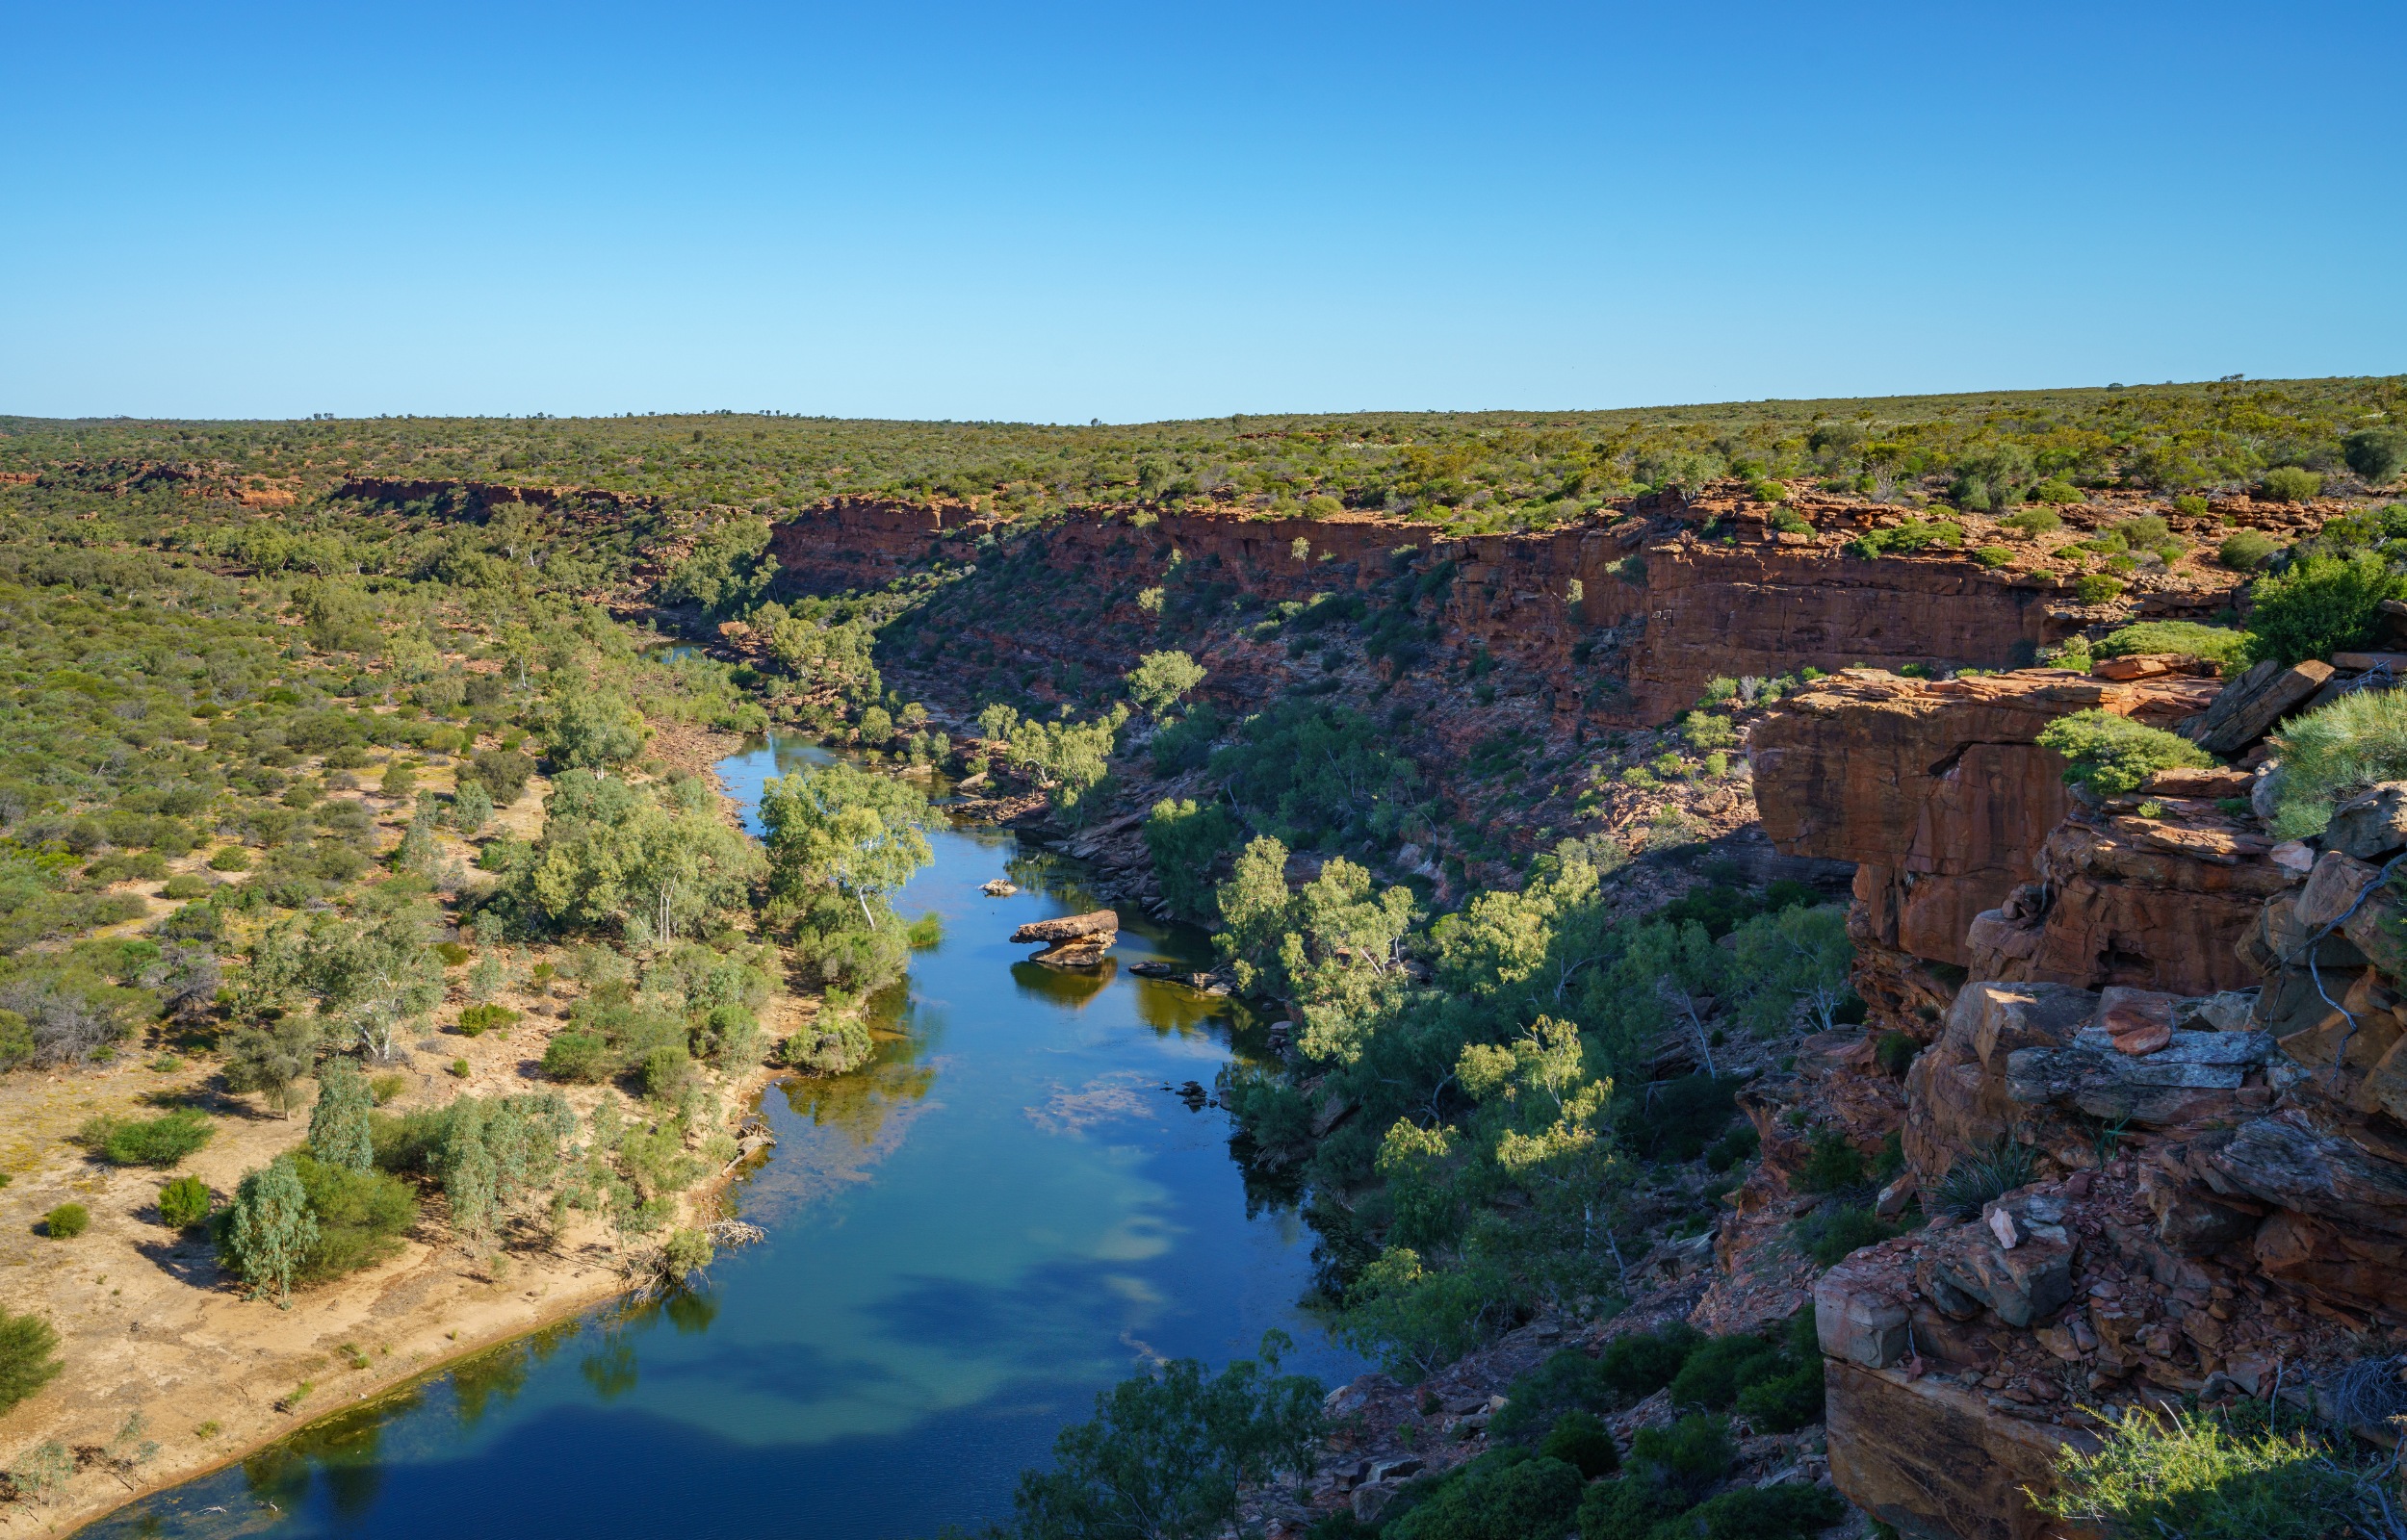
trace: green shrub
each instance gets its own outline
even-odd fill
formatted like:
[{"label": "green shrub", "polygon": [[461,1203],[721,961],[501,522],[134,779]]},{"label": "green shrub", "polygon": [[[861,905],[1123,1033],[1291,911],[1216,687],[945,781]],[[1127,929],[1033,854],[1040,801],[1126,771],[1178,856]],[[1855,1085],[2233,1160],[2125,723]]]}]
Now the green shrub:
[{"label": "green shrub", "polygon": [[1728,1410],[1741,1389],[1786,1368],[1777,1347],[1759,1338],[1739,1334],[1715,1339],[1692,1352],[1669,1387],[1674,1406],[1714,1411]]},{"label": "green shrub", "polygon": [[2109,603],[2124,593],[2125,585],[2116,578],[2103,574],[2087,574],[2077,579],[2074,588],[2077,601],[2083,605],[2097,605]]},{"label": "green shrub", "polygon": [[2264,496],[2280,502],[2301,502],[2315,498],[2321,491],[2323,480],[2321,475],[2299,467],[2284,466],[2266,471],[2260,478],[2259,489]]},{"label": "green shrub", "polygon": [[487,1031],[511,1026],[521,1019],[519,1013],[495,1003],[470,1005],[461,1011],[457,1023],[458,1031],[464,1036],[477,1037]]},{"label": "green shrub", "polygon": [[1735,1411],[1759,1432],[1777,1433],[1792,1431],[1822,1419],[1825,1401],[1825,1377],[1818,1350],[1810,1362],[1792,1365],[1754,1379],[1740,1390],[1733,1404]]},{"label": "green shrub", "polygon": [[2279,838],[2303,838],[2322,832],[2337,802],[2348,794],[2377,782],[2407,779],[2407,692],[2365,691],[2342,697],[2328,706],[2288,723],[2274,740],[2282,761],[2276,783],[2276,809],[2271,828]]},{"label": "green shrub", "polygon": [[1769,526],[1777,532],[1807,534],[1814,530],[1810,521],[1793,509],[1782,506],[1768,518]]},{"label": "green shrub", "polygon": [[2050,478],[2039,482],[2029,489],[2027,497],[2031,502],[2062,506],[2083,501],[2083,495],[2079,488],[2068,482],[2059,479]]},{"label": "green shrub", "polygon": [[691,1075],[691,1064],[687,1048],[682,1044],[664,1044],[649,1050],[642,1061],[640,1072],[645,1093],[657,1100],[671,1100],[684,1087]]},{"label": "green shrub", "polygon": [[473,954],[470,948],[458,942],[446,940],[435,944],[432,949],[447,968],[459,966],[468,962]]},{"label": "green shrub", "polygon": [[1560,1535],[1569,1528],[1582,1501],[1583,1482],[1580,1472],[1568,1463],[1517,1450],[1490,1450],[1452,1472],[1403,1515],[1383,1527],[1385,1540],[1528,1540],[1534,1536]]},{"label": "green shrub", "polygon": [[2253,587],[2254,604],[2247,624],[2251,658],[2272,658],[2287,665],[2368,646],[2375,635],[2382,602],[2407,594],[2407,581],[2391,573],[2381,556],[2370,551],[2357,551],[2344,558],[2313,552],[2294,561],[2286,572],[2259,579]]},{"label": "green shrub", "polygon": [[1614,1396],[1617,1404],[1630,1404],[1668,1386],[1676,1378],[1690,1357],[1707,1342],[1705,1335],[1683,1322],[1671,1322],[1651,1333],[1634,1333],[1618,1338],[1607,1345],[1597,1361],[1597,1380]]},{"label": "green shrub", "polygon": [[1849,543],[1845,549],[1851,554],[1868,559],[1889,552],[1918,552],[1931,548],[1960,546],[1963,538],[1962,525],[1952,521],[1927,521],[1909,516],[1897,526],[1868,531]]},{"label": "green shrub", "polygon": [[217,885],[198,873],[174,873],[167,881],[162,890],[162,896],[170,900],[184,901],[205,897]]},{"label": "green shrub", "polygon": [[1577,1469],[1585,1479],[1594,1479],[1617,1473],[1619,1467],[1619,1451],[1614,1438],[1602,1420],[1592,1412],[1575,1409],[1562,1413],[1540,1445],[1539,1453],[1543,1458],[1557,1459]]},{"label": "green shrub", "polygon": [[574,1083],[597,1083],[608,1079],[617,1062],[608,1041],[597,1034],[572,1030],[558,1033],[549,1040],[542,1062],[543,1072],[552,1079]]},{"label": "green shrub", "polygon": [[2030,1147],[2002,1138],[1991,1149],[1980,1154],[1958,1155],[1929,1195],[1930,1210],[1966,1221],[1978,1219],[1986,1204],[2034,1180],[2037,1174],[2036,1155]]},{"label": "green shrub", "polygon": [[2281,547],[2279,542],[2260,531],[2244,528],[2225,537],[2218,548],[2217,560],[2226,567],[2242,572],[2253,571]]},{"label": "green shrub", "polygon": [[2407,431],[2392,428],[2362,429],[2348,434],[2342,441],[2344,460],[2350,470],[2369,485],[2378,486],[2392,482],[2407,463]]},{"label": "green shrub", "polygon": [[2175,654],[2219,663],[2230,669],[2244,662],[2247,645],[2245,633],[2231,629],[2179,621],[2140,622],[2118,629],[2094,646],[2094,654],[2107,657],[2145,654]]},{"label": "green shrub", "polygon": [[378,1170],[354,1171],[298,1151],[289,1157],[317,1223],[317,1236],[301,1252],[295,1281],[320,1281],[341,1276],[375,1263],[398,1251],[418,1215],[418,1199],[410,1183]]},{"label": "green shrub", "polygon": [[1868,1209],[1826,1201],[1793,1226],[1796,1239],[1806,1254],[1825,1267],[1832,1267],[1857,1250],[1899,1234],[1898,1227],[1881,1220]]},{"label": "green shrub", "polygon": [[1989,545],[1978,549],[1974,553],[1976,561],[1982,567],[1990,569],[2000,569],[2009,565],[2015,558],[2015,552],[2011,548],[2001,545]]},{"label": "green shrub", "polygon": [[1627,1465],[1633,1475],[1643,1475],[1686,1495],[1691,1502],[1727,1475],[1737,1455],[1725,1419],[1699,1413],[1687,1416],[1670,1424],[1641,1428],[1633,1437]]},{"label": "green shrub", "polygon": [[1708,1168],[1717,1173],[1727,1172],[1754,1155],[1760,1146],[1760,1137],[1751,1122],[1742,1122],[1706,1148],[1702,1157]]},{"label": "green shrub", "polygon": [[213,1195],[207,1183],[196,1176],[186,1175],[169,1181],[162,1186],[157,1202],[163,1222],[174,1229],[189,1229],[207,1221],[213,1207]]},{"label": "green shrub", "polygon": [[62,1362],[54,1356],[60,1339],[46,1320],[33,1314],[13,1315],[0,1308],[0,1414],[37,1392],[63,1370]]},{"label": "green shrub", "polygon": [[113,1165],[171,1168],[209,1143],[216,1129],[205,1114],[184,1107],[148,1120],[129,1120],[104,1116],[90,1119],[78,1133],[79,1142]]},{"label": "green shrub", "polygon": [[2109,798],[2129,791],[2158,770],[2180,767],[2211,767],[2215,761],[2203,751],[2176,735],[2094,707],[2058,719],[2039,734],[2038,743],[2068,759],[2064,780]]},{"label": "green shrub", "polygon": [[80,1203],[63,1203],[41,1217],[42,1231],[54,1241],[70,1241],[91,1228],[91,1211]]},{"label": "green shrub", "polygon": [[1832,1194],[1859,1185],[1866,1179],[1866,1167],[1863,1157],[1840,1131],[1833,1129],[1825,1129],[1817,1132],[1810,1142],[1807,1159],[1798,1172],[1796,1184],[1801,1191],[1818,1194]]},{"label": "green shrub", "polygon": [[1500,1442],[1522,1442],[1549,1428],[1563,1414],[1575,1410],[1593,1412],[1617,1409],[1628,1399],[1599,1361],[1575,1348],[1563,1348],[1551,1354],[1538,1366],[1516,1376],[1506,1388],[1506,1404],[1491,1418],[1490,1436]]},{"label": "green shrub", "polygon": [[2358,1527],[2374,1513],[2374,1490],[2334,1460],[2333,1451],[2307,1434],[2282,1435],[2263,1426],[2263,1419],[2187,1414],[2155,1417],[2135,1407],[2103,1433],[2103,1446],[2093,1454],[2068,1443],[2058,1450],[2053,1491],[2033,1495],[2034,1504],[2049,1515],[2102,1531],[2112,1540],[2154,1540],[2169,1534],[2191,1540],[2328,1540],[2389,1529]]},{"label": "green shrub", "polygon": [[1921,1043],[1910,1035],[1901,1032],[1891,1031],[1882,1034],[1875,1048],[1876,1061],[1889,1074],[1902,1079],[1920,1049]]},{"label": "green shrub", "polygon": [[928,911],[905,928],[905,943],[914,951],[930,950],[941,943],[943,937],[943,917],[938,911]]},{"label": "green shrub", "polygon": [[1683,719],[1682,733],[1692,748],[1701,751],[1729,748],[1737,743],[1738,735],[1728,717],[1694,710]]},{"label": "green shrub", "polygon": [[1835,1492],[1807,1482],[1790,1481],[1770,1487],[1739,1487],[1712,1498],[1681,1517],[1676,1526],[1664,1527],[1678,1540],[1810,1540],[1837,1523],[1846,1511],[1846,1503]]},{"label": "green shrub", "polygon": [[1578,1513],[1577,1529],[1580,1540],[1651,1540],[1658,1527],[1685,1512],[1692,1505],[1677,1492],[1647,1475],[1633,1473],[1615,1480],[1598,1482],[1588,1489]]},{"label": "green shrub", "polygon": [[211,856],[207,864],[213,870],[222,872],[244,872],[250,868],[251,860],[247,852],[240,846],[226,845],[219,848]]},{"label": "green shrub", "polygon": [[2034,506],[2022,509],[1999,521],[2001,526],[2014,531],[2028,538],[2058,531],[2063,527],[2063,519],[2053,508]]}]

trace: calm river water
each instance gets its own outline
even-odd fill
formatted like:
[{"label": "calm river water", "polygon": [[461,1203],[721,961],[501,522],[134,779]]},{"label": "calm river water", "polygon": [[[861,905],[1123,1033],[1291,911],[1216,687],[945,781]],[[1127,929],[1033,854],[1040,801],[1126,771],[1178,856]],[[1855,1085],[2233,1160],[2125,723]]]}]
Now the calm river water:
[{"label": "calm river water", "polygon": [[[86,1535],[483,1536],[909,1537],[1004,1515],[1017,1472],[1044,1460],[1058,1427],[1091,1414],[1095,1393],[1160,1355],[1217,1362],[1254,1351],[1267,1327],[1284,1327],[1300,1345],[1288,1366],[1334,1381],[1361,1368],[1297,1307],[1311,1279],[1310,1236],[1291,1210],[1250,1204],[1219,1109],[1191,1110],[1167,1088],[1212,1080],[1239,1039],[1234,1008],[1126,971],[1147,958],[1202,961],[1202,937],[1137,924],[1122,931],[1114,965],[1088,977],[1037,968],[1004,939],[1022,922],[1093,908],[1071,869],[990,831],[937,833],[934,861],[900,895],[904,913],[941,913],[945,940],[915,958],[907,990],[893,990],[877,1061],[857,1076],[774,1086],[764,1102],[779,1146],[735,1195],[768,1241],[720,1258],[703,1290],[646,1309],[601,1311],[431,1377],[412,1394],[324,1423],[240,1465],[141,1502],[86,1529]],[[720,774],[749,810],[765,777],[822,753],[794,742],[766,742],[722,763]],[[977,889],[1001,875],[1025,890],[998,901]]]}]

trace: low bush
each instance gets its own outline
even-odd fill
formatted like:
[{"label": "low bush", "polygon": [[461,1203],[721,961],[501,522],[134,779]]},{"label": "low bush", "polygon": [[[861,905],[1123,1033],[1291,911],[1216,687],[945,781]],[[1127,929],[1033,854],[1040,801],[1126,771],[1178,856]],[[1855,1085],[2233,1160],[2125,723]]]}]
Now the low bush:
[{"label": "low bush", "polygon": [[1798,1172],[1795,1184],[1801,1191],[1817,1194],[1832,1194],[1859,1185],[1866,1179],[1867,1169],[1864,1159],[1842,1133],[1832,1128],[1817,1131],[1810,1143],[1807,1159]]},{"label": "low bush", "polygon": [[1782,506],[1769,517],[1768,522],[1771,528],[1778,532],[1807,534],[1814,530],[1810,521],[1793,509]]},{"label": "low bush", "polygon": [[2362,429],[2348,434],[2342,441],[2344,460],[2349,469],[2370,486],[2385,485],[2397,477],[2402,467],[2407,465],[2407,431],[2394,428]]},{"label": "low bush", "polygon": [[458,1030],[463,1036],[477,1037],[487,1031],[509,1027],[521,1019],[520,1014],[499,1004],[485,1003],[466,1007],[460,1014],[457,1023]]},{"label": "low bush", "polygon": [[1730,1408],[1742,1389],[1787,1368],[1776,1346],[1754,1336],[1736,1334],[1714,1339],[1691,1353],[1669,1388],[1675,1407],[1723,1412]]},{"label": "low bush", "polygon": [[1540,1457],[1558,1460],[1576,1468],[1584,1478],[1592,1480],[1616,1473],[1619,1467],[1619,1450],[1608,1427],[1594,1412],[1575,1409],[1561,1414],[1539,1447]]},{"label": "low bush", "polygon": [[2378,1519],[2371,1529],[2359,1527],[2378,1512],[2379,1484],[2353,1471],[2325,1445],[2306,1433],[2283,1434],[2266,1427],[2262,1414],[2175,1414],[2159,1418],[2135,1408],[2104,1431],[2102,1446],[2091,1454],[2069,1443],[2058,1452],[2054,1489],[2032,1497],[2041,1511],[2120,1540],[2152,1540],[2170,1534],[2192,1540],[2325,1540],[2389,1530]]},{"label": "low bush", "polygon": [[2022,509],[1999,521],[2001,526],[2029,538],[2060,530],[2063,526],[2063,519],[2052,507],[2034,506]]},{"label": "low bush", "polygon": [[1927,521],[1909,516],[1898,526],[1871,530],[1847,544],[1848,553],[1868,559],[1891,552],[1911,553],[1936,548],[1960,547],[1963,537],[1962,525],[1952,521]]},{"label": "low bush", "polygon": [[2110,657],[2136,654],[2176,654],[2215,662],[2231,669],[2245,662],[2247,644],[2245,633],[2235,629],[2182,621],[2141,622],[2116,629],[2092,647],[2095,656]]},{"label": "low bush", "polygon": [[2374,639],[2382,602],[2407,594],[2407,580],[2393,574],[2380,554],[2361,550],[2343,557],[2313,552],[2292,562],[2287,571],[2256,581],[2247,628],[2251,658],[2271,658],[2286,665],[2327,656],[2336,651],[2365,648]]},{"label": "low bush", "polygon": [[542,1071],[551,1079],[573,1083],[597,1083],[608,1079],[614,1071],[616,1060],[608,1041],[597,1034],[571,1030],[558,1033],[549,1040],[541,1064]]},{"label": "low bush", "polygon": [[1618,1405],[1635,1402],[1672,1383],[1690,1357],[1708,1341],[1704,1334],[1681,1322],[1673,1322],[1652,1332],[1625,1335],[1609,1343],[1597,1360],[1597,1380],[1616,1397]]},{"label": "low bush", "polygon": [[2002,545],[1989,545],[1979,548],[1974,553],[1976,561],[1984,568],[2001,569],[2011,564],[2016,557],[2012,548]]},{"label": "low bush", "polygon": [[59,1338],[46,1320],[33,1314],[13,1315],[0,1308],[0,1414],[36,1393],[61,1372],[63,1365],[55,1355]]},{"label": "low bush", "polygon": [[173,1179],[163,1185],[157,1200],[162,1221],[171,1228],[189,1229],[207,1221],[213,1207],[213,1195],[207,1183],[198,1177],[188,1175]]},{"label": "low bush", "polygon": [[1489,1451],[1450,1472],[1404,1513],[1382,1527],[1385,1540],[1527,1540],[1533,1536],[1564,1534],[1570,1527],[1582,1502],[1583,1481],[1579,1470],[1566,1462],[1515,1449]]},{"label": "low bush", "polygon": [[222,872],[244,872],[250,868],[251,860],[247,852],[241,846],[228,845],[220,847],[212,854],[207,864],[213,870]]},{"label": "low bush", "polygon": [[70,1239],[81,1235],[89,1228],[91,1220],[89,1210],[83,1204],[71,1202],[54,1207],[44,1217],[44,1231],[51,1239]]},{"label": "low bush", "polygon": [[2226,567],[2242,572],[2253,571],[2281,547],[2279,542],[2258,530],[2244,529],[2226,536],[2217,548],[2217,560]]},{"label": "low bush", "polygon": [[179,901],[204,898],[217,885],[197,873],[177,873],[168,877],[162,889],[162,896],[168,899]]},{"label": "low bush", "polygon": [[2074,583],[2075,597],[2080,603],[2086,605],[2098,605],[2109,603],[2124,592],[2125,586],[2118,578],[2095,573],[2083,576]]},{"label": "low bush", "polygon": [[1983,1154],[1958,1156],[1930,1194],[1930,1210],[1966,1221],[1977,1220],[1987,1203],[2037,1178],[2036,1155],[2030,1147],[2004,1139]]},{"label": "low bush", "polygon": [[2339,799],[2377,782],[2407,779],[2407,693],[2385,691],[2366,691],[2340,698],[2329,706],[2289,723],[2274,739],[2281,761],[2272,828],[2278,838],[2302,838],[2322,833]]},{"label": "low bush", "polygon": [[378,1170],[357,1171],[316,1160],[302,1151],[290,1157],[318,1225],[316,1239],[301,1254],[295,1281],[324,1281],[379,1262],[399,1249],[418,1215],[418,1199],[410,1183]]},{"label": "low bush", "polygon": [[2035,503],[2058,505],[2069,505],[2084,501],[2083,492],[2071,483],[2058,479],[2051,478],[2041,481],[2030,488],[2026,495],[2029,500]]},{"label": "low bush", "polygon": [[205,1114],[185,1107],[147,1120],[129,1120],[104,1116],[89,1119],[77,1136],[80,1142],[112,1165],[171,1168],[209,1143],[216,1129]]},{"label": "low bush", "polygon": [[1902,1079],[1922,1046],[1917,1040],[1905,1033],[1891,1031],[1882,1034],[1876,1045],[1874,1057],[1882,1069],[1891,1075]]},{"label": "low bush", "polygon": [[2176,735],[2094,707],[2058,719],[2040,733],[2037,743],[2062,756],[2069,762],[2062,779],[2068,783],[2081,785],[2101,796],[2116,796],[2132,790],[2157,770],[2179,767],[2211,767],[2215,761],[2203,751]]},{"label": "low bush", "polygon": [[1793,1233],[1801,1249],[1823,1267],[1834,1266],[1853,1252],[1899,1234],[1898,1227],[1880,1219],[1867,1208],[1827,1201],[1794,1224]]},{"label": "low bush", "polygon": [[2271,469],[2262,475],[2259,482],[2259,492],[2273,500],[2289,503],[2310,500],[2322,490],[2323,478],[2320,475],[2298,467],[2284,466]]}]

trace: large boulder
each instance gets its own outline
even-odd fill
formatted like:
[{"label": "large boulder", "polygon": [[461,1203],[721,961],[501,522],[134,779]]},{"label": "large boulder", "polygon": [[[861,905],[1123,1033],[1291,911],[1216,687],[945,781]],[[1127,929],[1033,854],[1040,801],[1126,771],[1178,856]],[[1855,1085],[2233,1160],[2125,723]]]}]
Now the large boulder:
[{"label": "large boulder", "polygon": [[1046,942],[1047,947],[1029,960],[1048,966],[1083,968],[1100,966],[1115,941],[1119,922],[1116,911],[1106,910],[1025,924],[1014,931],[1011,940],[1016,944]]},{"label": "large boulder", "polygon": [[1872,1369],[1831,1357],[1825,1366],[1828,1449],[1833,1484],[1851,1501],[1910,1540],[2046,1540],[2059,1532],[2030,1504],[2026,1491],[2050,1489],[2057,1453],[2070,1436],[2064,1429],[2007,1413],[1992,1399],[1935,1376],[1912,1377],[1899,1369]]}]

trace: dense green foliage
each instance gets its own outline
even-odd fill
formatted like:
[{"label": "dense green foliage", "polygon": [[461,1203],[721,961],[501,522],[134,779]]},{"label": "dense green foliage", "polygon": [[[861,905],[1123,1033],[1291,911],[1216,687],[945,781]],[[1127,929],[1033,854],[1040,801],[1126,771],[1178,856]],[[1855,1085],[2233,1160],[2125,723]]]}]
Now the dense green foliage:
[{"label": "dense green foliage", "polygon": [[2326,706],[2287,723],[2275,738],[2280,757],[2273,828],[2281,838],[2304,838],[2322,833],[2339,799],[2378,782],[2407,779],[2407,700],[2394,691],[2366,691],[2341,697]]},{"label": "dense green foliage", "polygon": [[64,1368],[55,1355],[59,1341],[56,1331],[43,1318],[29,1312],[18,1316],[0,1309],[0,1412],[5,1412],[44,1386]]},{"label": "dense green foliage", "polygon": [[2308,1433],[2277,1431],[2250,1412],[2153,1416],[2135,1408],[2107,1429],[2095,1454],[2068,1443],[2058,1455],[2054,1489],[2033,1499],[2040,1511],[2097,1529],[2112,1540],[2149,1540],[2174,1533],[2195,1540],[2335,1540],[2386,1528],[2385,1473],[2358,1469],[2355,1462]]},{"label": "dense green foliage", "polygon": [[189,1175],[172,1179],[162,1186],[157,1201],[162,1221],[174,1229],[188,1229],[207,1221],[214,1208],[214,1195],[207,1184],[198,1177]]},{"label": "dense green foliage", "polygon": [[2150,775],[2166,768],[2213,766],[2213,758],[2180,736],[2104,710],[2090,708],[2057,719],[2040,733],[2037,741],[2068,760],[2063,780],[2107,797],[2132,791]]},{"label": "dense green foliage", "polygon": [[768,923],[791,929],[797,956],[822,983],[859,995],[883,987],[900,975],[908,952],[904,924],[893,911],[892,896],[911,875],[934,859],[925,833],[937,816],[922,792],[909,783],[840,763],[803,767],[765,783],[759,814],[767,831]]},{"label": "dense green foliage", "polygon": [[1318,1381],[1278,1373],[1277,1357],[1236,1360],[1212,1376],[1194,1359],[1178,1359],[1099,1395],[1095,1419],[1066,1427],[1056,1436],[1050,1469],[1023,1473],[1014,1493],[1012,1521],[989,1529],[989,1536],[1027,1540],[1211,1540],[1233,1523],[1241,1487],[1309,1471],[1325,1428]]},{"label": "dense green foliage", "polygon": [[207,1116],[194,1109],[180,1108],[151,1119],[94,1118],[87,1122],[77,1137],[96,1155],[114,1165],[171,1168],[206,1145],[216,1131]]},{"label": "dense green foliage", "polygon": [[2245,661],[2246,636],[2239,630],[2187,622],[2144,622],[2120,628],[2093,645],[2093,655],[2108,657],[2135,654],[2177,654],[2220,663],[2230,670]]},{"label": "dense green foliage", "polygon": [[[864,422],[732,414],[586,419],[435,419],[211,424],[0,420],[0,470],[77,462],[94,481],[165,461],[229,486],[373,473],[593,489],[589,502],[636,494],[684,507],[792,507],[834,494],[952,499],[1027,519],[1070,503],[1231,504],[1307,518],[1344,508],[1375,508],[1478,528],[1558,520],[1642,486],[1693,486],[1716,475],[1835,478],[1850,483],[1947,476],[1970,506],[2017,502],[2037,482],[2126,480],[2169,490],[2244,482],[2276,466],[2338,472],[2367,413],[2407,410],[2396,379],[2273,381],[1578,412],[1255,416],[1123,426]],[[745,517],[714,517],[678,575],[678,595],[716,611],[750,578],[758,526]],[[272,559],[332,567],[343,548],[305,521],[262,534],[257,544]],[[521,533],[489,558],[502,567],[554,552]]]},{"label": "dense green foliage", "polygon": [[2366,648],[2374,640],[2382,602],[2407,594],[2407,580],[2394,573],[2382,554],[2361,549],[2341,556],[2312,550],[2293,561],[2287,571],[2258,579],[2253,590],[2254,605],[2247,623],[2251,657],[2271,658],[2286,665],[2329,655],[2336,651]]}]

